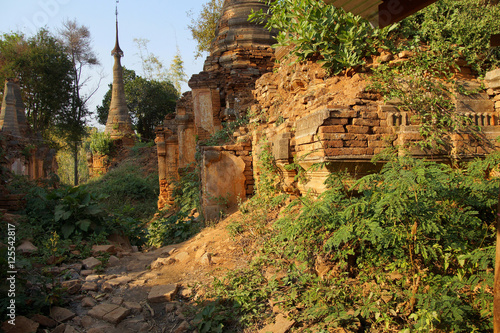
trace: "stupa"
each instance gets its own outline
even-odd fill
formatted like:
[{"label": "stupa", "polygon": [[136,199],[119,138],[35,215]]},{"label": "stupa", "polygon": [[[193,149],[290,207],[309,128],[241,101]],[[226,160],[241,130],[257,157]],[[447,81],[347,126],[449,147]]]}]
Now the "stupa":
[{"label": "stupa", "polygon": [[135,137],[133,129],[129,110],[126,103],[125,92],[123,78],[123,69],[121,65],[121,57],[123,57],[123,51],[120,49],[118,35],[118,12],[116,9],[116,39],[115,46],[111,53],[114,58],[113,74],[112,95],[108,117],[105,129],[105,133],[109,133],[113,140],[120,140],[123,146],[133,146],[135,141],[134,138]]},{"label": "stupa", "polygon": [[18,112],[16,108],[15,83],[11,80],[6,80],[5,85],[2,105],[0,113],[0,132],[18,137],[22,136],[21,135],[18,123]]}]

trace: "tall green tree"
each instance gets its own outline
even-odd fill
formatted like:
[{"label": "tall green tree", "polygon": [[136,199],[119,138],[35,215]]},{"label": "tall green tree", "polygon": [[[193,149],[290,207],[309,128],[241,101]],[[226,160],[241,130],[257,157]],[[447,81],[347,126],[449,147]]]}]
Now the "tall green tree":
[{"label": "tall green tree", "polygon": [[[143,140],[148,141],[155,139],[155,127],[161,123],[167,114],[175,112],[175,107],[179,94],[171,82],[167,81],[148,80],[136,74],[135,71],[123,68],[123,75],[127,105],[131,113],[132,118],[132,122]],[[111,101],[112,86],[110,83],[109,88],[103,99],[102,105],[97,107],[98,119],[99,123],[104,124],[106,123],[109,110],[109,106]]]},{"label": "tall green tree", "polygon": [[202,5],[202,9],[198,16],[195,18],[192,11],[187,12],[188,17],[191,18],[191,24],[188,24],[188,28],[191,32],[193,38],[197,43],[197,47],[195,53],[195,57],[197,58],[202,56],[204,52],[210,52],[212,42],[215,37],[217,26],[222,14],[223,0],[209,0],[208,2]]},{"label": "tall green tree", "polygon": [[59,116],[70,107],[71,96],[73,89],[73,83],[72,76],[73,66],[60,42],[46,30],[41,29],[36,35],[28,38],[21,34],[5,34],[0,37],[0,82],[4,82],[5,78],[19,78],[28,120],[36,133],[40,133],[44,137],[48,137],[50,129],[54,129],[58,121],[63,121]]},{"label": "tall green tree", "polygon": [[86,128],[87,118],[89,114],[87,103],[97,90],[98,86],[87,92],[83,91],[85,90],[91,78],[86,70],[99,65],[97,58],[91,47],[91,37],[89,29],[86,26],[80,25],[74,20],[67,20],[63,22],[63,27],[59,32],[61,44],[63,45],[66,53],[72,64],[71,76],[72,78],[72,86],[70,104],[59,116],[59,127],[61,135],[70,147],[74,160],[74,186],[78,185],[78,154],[82,138],[86,135]]}]

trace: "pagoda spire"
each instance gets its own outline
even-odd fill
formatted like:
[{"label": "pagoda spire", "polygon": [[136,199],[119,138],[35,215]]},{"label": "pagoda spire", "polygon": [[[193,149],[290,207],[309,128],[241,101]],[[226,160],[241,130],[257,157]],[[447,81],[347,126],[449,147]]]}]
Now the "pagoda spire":
[{"label": "pagoda spire", "polygon": [[115,46],[111,53],[112,57],[113,56],[123,57],[123,52],[120,48],[119,44],[118,29],[118,12],[117,5],[119,1],[117,0],[116,3],[115,11],[116,21],[116,37]]},{"label": "pagoda spire", "polygon": [[[115,46],[111,53],[114,58],[112,94],[109,112],[105,130],[105,133],[109,133],[112,139],[117,140],[121,140],[125,146],[132,146],[134,143],[134,133],[132,129],[131,117],[126,102],[123,78],[123,70],[120,59],[123,55],[123,51],[119,48],[118,33],[118,11],[116,5],[116,37]],[[118,0],[116,2],[118,5]]]}]

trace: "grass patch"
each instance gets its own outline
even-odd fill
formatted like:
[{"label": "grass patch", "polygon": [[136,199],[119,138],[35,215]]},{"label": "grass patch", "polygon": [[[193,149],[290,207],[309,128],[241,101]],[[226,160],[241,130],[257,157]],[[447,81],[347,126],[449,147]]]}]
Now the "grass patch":
[{"label": "grass patch", "polygon": [[131,159],[125,161],[104,175],[98,177],[89,181],[86,185],[88,190],[92,193],[106,196],[100,201],[107,211],[114,214],[124,214],[129,217],[147,221],[153,217],[157,210],[157,201],[159,193],[159,185],[157,175],[153,174],[145,175],[140,168],[140,164],[136,161]]}]

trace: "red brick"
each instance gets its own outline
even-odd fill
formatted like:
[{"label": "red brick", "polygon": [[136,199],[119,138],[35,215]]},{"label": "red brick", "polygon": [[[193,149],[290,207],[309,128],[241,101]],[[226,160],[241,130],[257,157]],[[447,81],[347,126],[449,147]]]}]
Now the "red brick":
[{"label": "red brick", "polygon": [[320,126],[318,130],[318,133],[344,133],[345,131],[344,126],[342,125],[334,125],[330,126]]},{"label": "red brick", "polygon": [[325,155],[328,156],[335,156],[344,155],[344,149],[340,148],[327,148],[329,149],[325,149]]},{"label": "red brick", "polygon": [[329,118],[323,123],[326,125],[344,125],[348,124],[348,119],[346,118]]},{"label": "red brick", "polygon": [[321,140],[340,140],[340,139],[337,134],[338,133],[322,133],[318,134],[318,139]]},{"label": "red brick", "polygon": [[370,129],[368,126],[347,125],[346,125],[347,131],[350,133],[365,134],[369,133]]},{"label": "red brick", "polygon": [[298,138],[295,139],[295,144],[298,145],[307,144],[311,143],[315,141],[314,135],[306,135],[306,136]]},{"label": "red brick", "polygon": [[489,150],[485,149],[485,147],[478,146],[476,149],[477,149],[476,152],[477,150],[477,154],[486,154],[491,153],[492,150],[490,148]]},{"label": "red brick", "polygon": [[378,114],[378,118],[381,119],[385,120],[386,119],[388,118],[388,113],[380,112]]},{"label": "red brick", "polygon": [[378,113],[374,111],[376,111],[376,109],[373,111],[365,111],[361,112],[361,117],[364,119],[379,119]]},{"label": "red brick", "polygon": [[247,156],[249,155],[249,151],[245,150],[241,150],[243,151],[237,151],[236,154],[240,156],[243,155],[243,156]]},{"label": "red brick", "polygon": [[399,112],[399,110],[396,106],[390,105],[379,105],[378,109],[380,113],[381,112],[386,113],[388,112],[395,113]]},{"label": "red brick", "polygon": [[234,144],[236,145],[227,145],[222,147],[226,150],[242,151],[244,150],[243,146],[239,144]]},{"label": "red brick", "polygon": [[331,110],[330,113],[330,117],[335,118],[354,118],[358,117],[359,113],[358,111],[355,111],[347,109],[345,110]]},{"label": "red brick", "polygon": [[379,120],[372,119],[368,119],[356,118],[354,119],[353,120],[353,125],[366,126],[379,126],[380,122]]},{"label": "red brick", "polygon": [[[307,155],[308,158],[320,157],[324,157],[325,155],[325,150],[321,149],[321,150],[314,151],[311,153],[307,153]],[[306,153],[302,153],[301,155],[298,155],[298,157],[304,156]]]},{"label": "red brick", "polygon": [[412,132],[408,133],[400,133],[398,137],[406,141],[418,141],[422,140],[422,135],[421,137],[420,133],[415,132],[411,133]]},{"label": "red brick", "polygon": [[323,143],[325,148],[342,148],[344,145],[344,141],[342,140],[333,140],[329,141],[326,141]]},{"label": "red brick", "polygon": [[376,126],[374,127],[373,128],[373,133],[380,134],[390,134],[394,133],[394,129],[391,127],[384,127]]},{"label": "red brick", "polygon": [[372,135],[367,134],[363,134],[347,133],[346,135],[346,139],[351,140],[366,140]]},{"label": "red brick", "polygon": [[367,141],[363,141],[354,140],[350,141],[345,141],[345,146],[350,147],[367,147],[368,145]]},{"label": "red brick", "polygon": [[370,155],[369,152],[373,152],[373,149],[368,150],[368,148],[351,148],[351,155]]},{"label": "red brick", "polygon": [[368,147],[372,148],[376,148],[385,147],[391,146],[391,144],[386,141],[376,140],[378,141],[368,141]]}]

